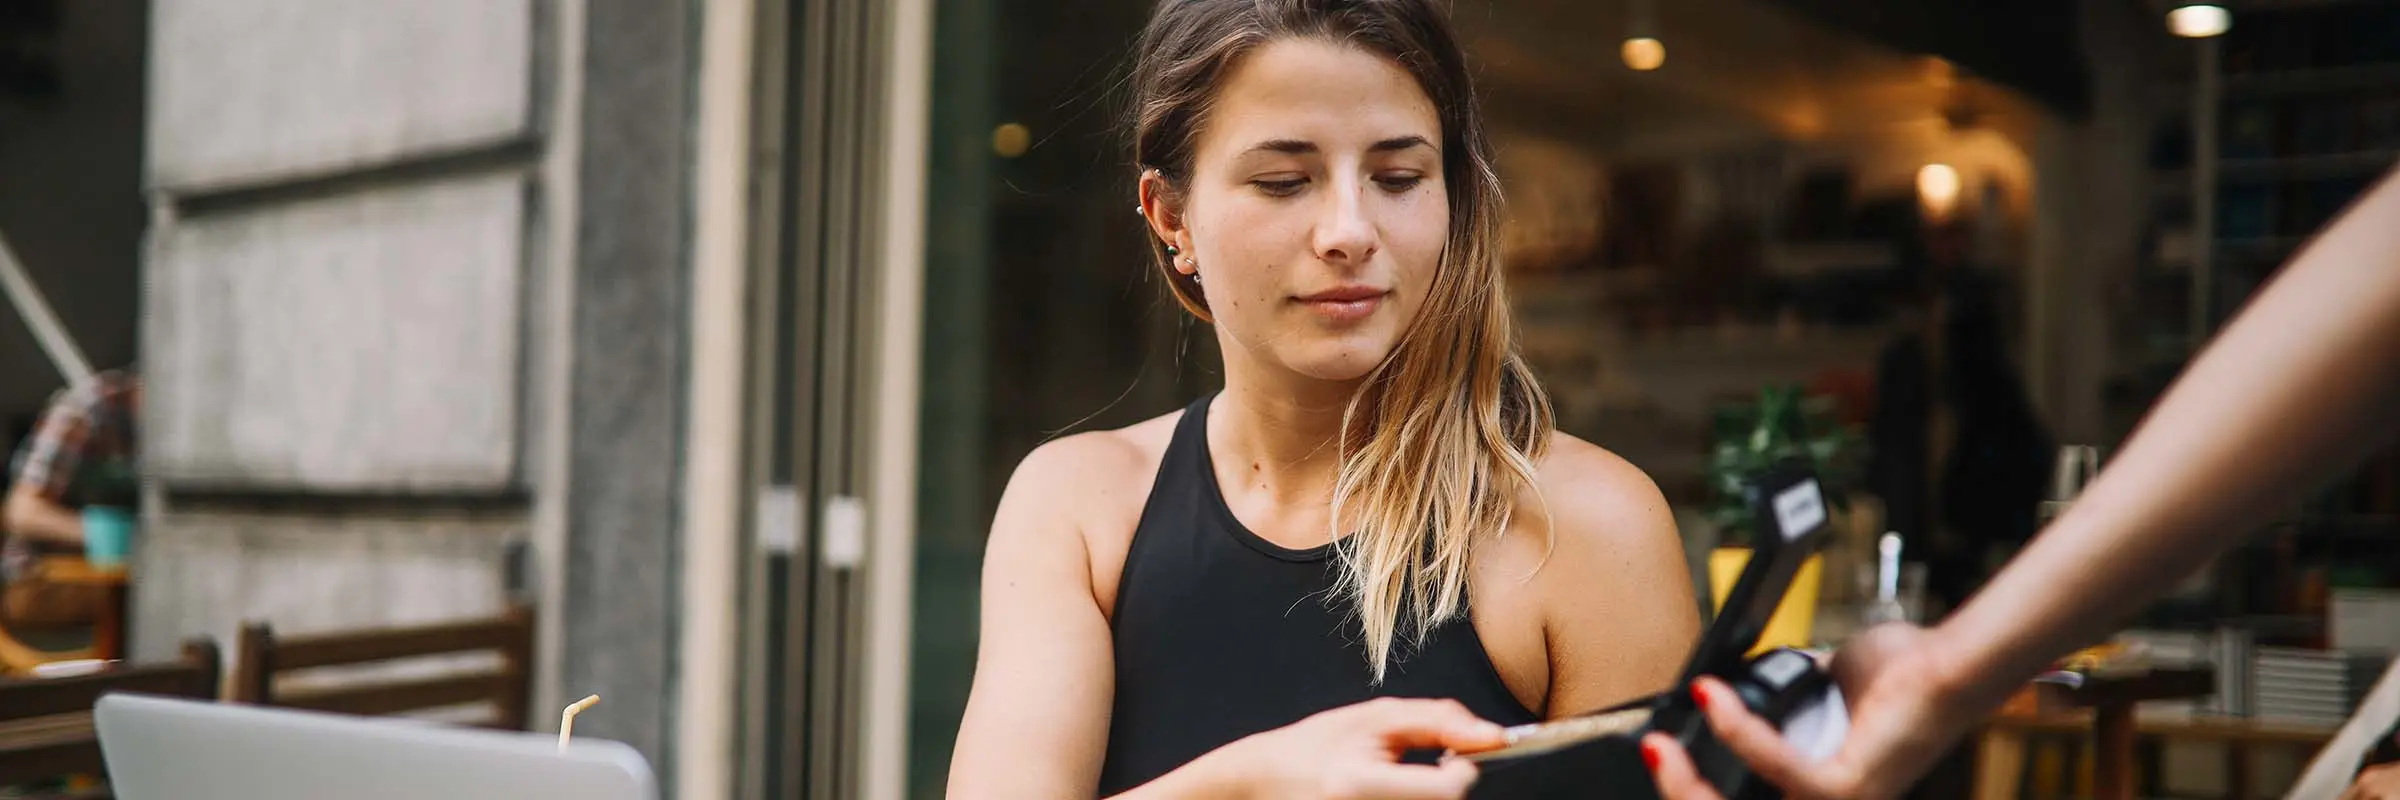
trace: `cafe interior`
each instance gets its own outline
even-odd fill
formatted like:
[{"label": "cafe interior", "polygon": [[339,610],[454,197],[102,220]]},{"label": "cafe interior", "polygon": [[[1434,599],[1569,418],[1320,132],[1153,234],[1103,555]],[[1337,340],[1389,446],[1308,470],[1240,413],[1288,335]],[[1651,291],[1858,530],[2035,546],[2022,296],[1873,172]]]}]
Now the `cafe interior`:
[{"label": "cafe interior", "polygon": [[[1754,530],[1738,492],[1743,475],[1788,458],[1806,462],[1833,496],[1832,534],[1805,566],[1765,634],[1771,644],[1827,648],[1876,620],[1937,623],[2074,500],[2190,358],[2309,237],[2400,158],[2400,0],[1983,0],[1449,0],[1473,64],[1509,203],[1502,257],[1523,353],[1549,391],[1561,429],[1617,452],[1651,475],[1673,504],[1705,616],[1744,562]],[[976,589],[991,510],[1025,452],[1062,432],[1123,425],[1177,408],[1217,384],[1214,338],[1176,306],[1151,274],[1119,131],[1126,46],[1059,46],[1058,41],[1131,43],[1149,4],[1116,0],[936,0],[929,174],[942,177],[926,210],[926,386],[920,480],[907,726],[909,795],[939,798],[975,661]],[[2335,747],[2392,728],[2400,682],[2385,675],[2400,649],[2400,449],[2388,448],[2264,528],[2115,634],[2031,683],[1931,772],[1913,797],[2278,797],[2322,771],[2352,772],[2361,751]],[[274,673],[402,647],[384,632],[279,639],[262,625],[232,643],[144,673],[159,692],[217,693],[273,705]],[[123,647],[117,607],[94,629],[64,633],[0,628],[0,671],[18,673]],[[533,625],[518,613],[399,638],[485,650],[520,680]],[[486,681],[401,689],[497,694],[502,727],[529,727],[523,683]],[[400,696],[332,688],[284,703],[380,714]],[[95,569],[65,575],[121,606],[126,575]]]},{"label": "cafe interior", "polygon": [[[1767,634],[1793,645],[1829,645],[1876,618],[1936,622],[2067,506],[2190,357],[2317,228],[2400,157],[2400,3],[2289,1],[2202,6],[2146,0],[1937,3],[1833,0],[1462,0],[1454,4],[1492,125],[1509,206],[1504,261],[1524,353],[1548,388],[1562,429],[1615,451],[1650,473],[1674,503],[1703,603],[1739,570],[1750,525],[1737,493],[1740,474],[1781,457],[1807,458],[1840,497],[1835,533]],[[2400,644],[2400,455],[2387,449],[2152,606],[2110,641],[2059,665],[2080,683],[2034,683],[1918,787],[1922,797],[2272,797],[2291,789],[2366,698]],[[1058,430],[1125,425],[1212,388],[1213,341],[1144,276],[1141,231],[1120,219],[1128,187],[1106,94],[1118,52],[1023,46],[996,54],[989,192],[990,335],[982,489],[959,507],[988,509],[1018,456]],[[918,785],[936,784],[971,671],[972,622],[921,619],[920,644],[954,656],[920,663],[911,761]],[[1059,35],[1126,40],[1141,14],[1020,2],[995,21],[1003,44]],[[920,568],[927,596],[970,603],[981,538],[921,541]],[[1896,565],[1879,564],[1884,534],[1898,540]]]}]

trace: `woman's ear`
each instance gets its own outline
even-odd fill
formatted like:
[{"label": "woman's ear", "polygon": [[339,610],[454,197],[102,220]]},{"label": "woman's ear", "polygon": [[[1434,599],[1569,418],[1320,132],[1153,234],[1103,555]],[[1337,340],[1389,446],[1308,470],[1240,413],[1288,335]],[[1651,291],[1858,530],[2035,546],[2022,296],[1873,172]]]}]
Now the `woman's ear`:
[{"label": "woman's ear", "polygon": [[[1184,225],[1183,196],[1156,168],[1142,171],[1138,184],[1139,209],[1154,236],[1172,251],[1190,253],[1189,238]],[[1172,266],[1177,270],[1188,274],[1187,260],[1179,258],[1172,261]]]}]

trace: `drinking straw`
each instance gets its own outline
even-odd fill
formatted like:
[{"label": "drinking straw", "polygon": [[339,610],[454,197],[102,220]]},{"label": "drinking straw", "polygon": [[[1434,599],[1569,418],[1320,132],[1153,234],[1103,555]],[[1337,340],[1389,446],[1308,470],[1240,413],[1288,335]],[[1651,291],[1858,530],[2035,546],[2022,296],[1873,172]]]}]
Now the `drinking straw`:
[{"label": "drinking straw", "polygon": [[567,749],[572,733],[575,717],[582,711],[599,702],[600,697],[595,694],[586,697],[568,706],[562,711],[558,744],[559,751],[563,753]]}]

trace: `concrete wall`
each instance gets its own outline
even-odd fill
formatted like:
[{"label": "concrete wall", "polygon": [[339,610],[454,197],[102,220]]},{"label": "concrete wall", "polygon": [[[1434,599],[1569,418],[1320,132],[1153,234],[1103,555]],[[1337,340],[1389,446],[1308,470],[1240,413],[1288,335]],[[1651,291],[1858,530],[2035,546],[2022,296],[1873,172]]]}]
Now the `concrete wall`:
[{"label": "concrete wall", "polygon": [[592,691],[610,697],[608,714],[578,721],[578,731],[628,742],[648,753],[664,787],[676,785],[669,743],[674,719],[682,561],[677,519],[688,347],[689,231],[696,0],[588,0],[576,182],[575,277],[568,302],[572,363],[567,375],[566,462],[557,491],[563,494],[565,535],[560,584],[565,614],[560,682],[569,700]]},{"label": "concrete wall", "polygon": [[415,0],[411,2],[291,3],[272,0],[202,0],[160,4],[152,38],[159,58],[151,111],[150,178],[154,184],[181,189],[249,185],[315,174],[340,173],[447,152],[468,151],[527,134],[533,111],[533,3],[528,0]]},{"label": "concrete wall", "polygon": [[[135,656],[162,657],[187,635],[230,637],[246,619],[297,631],[394,624],[493,613],[513,595],[540,603],[537,703],[598,692],[608,704],[580,718],[579,733],[635,744],[671,787],[678,548],[676,521],[686,325],[691,0],[370,0],[328,4],[269,0],[182,0],[159,4],[150,32],[151,117],[144,178],[151,198],[141,339],[150,386],[144,416],[145,468],[154,485],[136,561]],[[507,569],[527,549],[522,575]]]},{"label": "concrete wall", "polygon": [[153,241],[148,382],[157,402],[145,444],[148,469],[178,485],[326,491],[505,490],[512,486],[520,431],[518,408],[527,204],[525,175],[504,170],[415,182],[188,218],[161,229]]},{"label": "concrete wall", "polygon": [[[518,468],[519,357],[526,230],[544,224],[522,194],[532,160],[521,156],[463,164],[453,152],[497,151],[532,140],[533,6],[528,0],[287,5],[273,0],[192,0],[160,5],[151,26],[151,117],[145,178],[153,199],[142,331],[149,387],[144,415],[144,469],[161,489],[137,563],[136,656],[160,656],[189,634],[228,636],[247,618],[294,628],[369,625],[497,610],[505,587],[498,553],[526,527],[523,508],[500,503],[497,524],[469,525],[437,537],[409,517],[528,488]],[[472,590],[423,593],[392,577],[412,569],[429,582]],[[421,82],[447,91],[377,93]],[[345,502],[364,494],[397,498],[386,503]]]}]

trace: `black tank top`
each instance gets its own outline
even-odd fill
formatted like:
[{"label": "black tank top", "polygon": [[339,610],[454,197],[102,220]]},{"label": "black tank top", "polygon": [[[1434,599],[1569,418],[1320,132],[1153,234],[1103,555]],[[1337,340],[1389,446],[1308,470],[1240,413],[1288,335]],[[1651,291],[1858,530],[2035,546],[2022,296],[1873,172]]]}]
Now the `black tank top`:
[{"label": "black tank top", "polygon": [[1221,494],[1206,441],[1207,396],[1189,406],[1172,435],[1126,556],[1113,615],[1115,691],[1100,793],[1105,797],[1139,786],[1237,738],[1291,724],[1313,713],[1381,696],[1452,698],[1485,719],[1509,726],[1537,720],[1509,691],[1491,663],[1471,623],[1464,615],[1437,627],[1418,649],[1397,649],[1382,686],[1371,685],[1361,628],[1338,596],[1330,545],[1304,550],[1283,549],[1239,524]]}]

